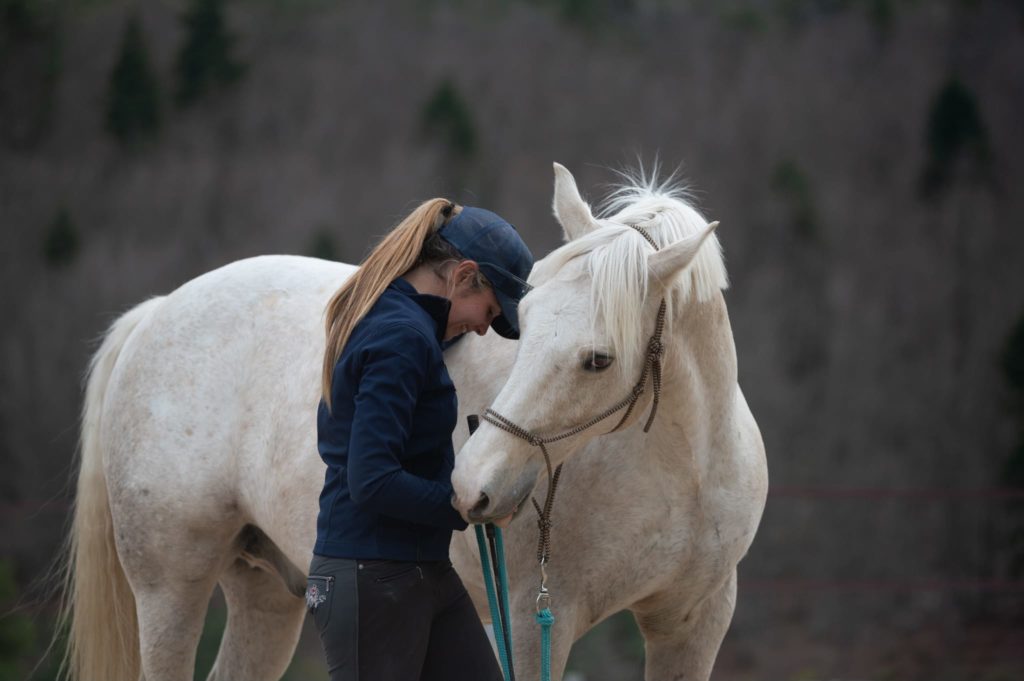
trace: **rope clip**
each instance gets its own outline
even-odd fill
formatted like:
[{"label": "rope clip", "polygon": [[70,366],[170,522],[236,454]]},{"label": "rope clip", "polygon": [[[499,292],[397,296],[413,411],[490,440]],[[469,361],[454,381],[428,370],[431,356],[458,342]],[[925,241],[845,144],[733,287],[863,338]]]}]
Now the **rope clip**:
[{"label": "rope clip", "polygon": [[551,599],[550,594],[546,586],[548,576],[546,572],[546,559],[542,559],[539,563],[541,574],[541,581],[536,602],[536,607],[538,613],[545,609],[550,607],[550,603]]},{"label": "rope clip", "polygon": [[539,613],[546,609],[550,608],[551,597],[547,589],[542,586],[539,591],[536,601],[536,611]]}]

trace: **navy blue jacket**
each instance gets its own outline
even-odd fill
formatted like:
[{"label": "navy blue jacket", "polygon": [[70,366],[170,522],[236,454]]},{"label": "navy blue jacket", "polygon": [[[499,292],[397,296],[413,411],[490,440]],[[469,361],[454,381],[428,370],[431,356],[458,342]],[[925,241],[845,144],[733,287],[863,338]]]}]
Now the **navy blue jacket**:
[{"label": "navy blue jacket", "polygon": [[356,325],[333,372],[331,412],[322,399],[318,411],[318,451],[328,467],[321,496],[314,553],[329,557],[404,560],[446,560],[452,531],[468,527],[449,502],[453,493],[450,477],[455,462],[451,436],[457,421],[457,393],[443,361],[442,346],[451,302],[444,297],[418,293],[410,283],[399,276],[388,287],[364,318]]}]

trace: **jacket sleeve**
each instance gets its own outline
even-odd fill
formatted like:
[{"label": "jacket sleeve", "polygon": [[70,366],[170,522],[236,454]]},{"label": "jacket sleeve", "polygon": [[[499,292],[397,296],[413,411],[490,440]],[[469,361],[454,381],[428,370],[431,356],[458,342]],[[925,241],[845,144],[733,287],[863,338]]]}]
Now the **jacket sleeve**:
[{"label": "jacket sleeve", "polygon": [[364,348],[359,381],[355,398],[348,457],[347,480],[350,493],[355,503],[375,512],[422,524],[458,530],[468,526],[451,504],[452,488],[450,481],[439,482],[415,476],[402,468],[399,457],[410,437],[414,410],[431,362],[432,350],[427,339],[416,329],[405,325],[386,328],[386,337]]}]

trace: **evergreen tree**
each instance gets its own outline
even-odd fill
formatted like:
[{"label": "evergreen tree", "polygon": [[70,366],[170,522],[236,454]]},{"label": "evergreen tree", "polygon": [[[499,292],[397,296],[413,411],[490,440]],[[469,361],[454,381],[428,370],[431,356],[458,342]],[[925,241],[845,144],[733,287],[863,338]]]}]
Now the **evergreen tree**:
[{"label": "evergreen tree", "polygon": [[818,236],[818,221],[814,198],[809,178],[800,166],[793,159],[786,159],[777,164],[772,177],[772,188],[787,205],[791,214],[794,228],[798,235],[808,241],[814,241]]},{"label": "evergreen tree", "polygon": [[0,560],[0,612],[5,613],[0,619],[0,678],[6,679],[23,678],[28,666],[27,661],[35,651],[36,630],[31,619],[13,609],[18,600],[18,591],[14,576],[14,569],[10,559]]},{"label": "evergreen tree", "polygon": [[221,0],[191,0],[190,6],[182,18],[186,28],[186,41],[178,55],[177,63],[178,85],[176,99],[179,104],[186,105],[198,99],[214,87],[228,85],[238,80],[244,72],[244,67],[229,55],[235,38],[227,32]]},{"label": "evergreen tree", "polygon": [[987,178],[987,168],[990,157],[990,148],[986,126],[983,122],[977,100],[973,93],[959,79],[951,78],[940,90],[934,99],[929,114],[926,139],[928,154],[928,159],[921,177],[921,190],[925,197],[935,196],[948,185],[953,175],[955,161],[965,155],[974,161],[975,169],[981,171],[981,175]]},{"label": "evergreen tree", "polygon": [[73,262],[80,249],[80,241],[79,236],[66,207],[61,207],[46,231],[43,242],[43,255],[48,264],[55,267],[65,266]]},{"label": "evergreen tree", "polygon": [[477,137],[469,107],[465,100],[452,82],[446,79],[440,83],[434,93],[424,105],[421,116],[424,133],[429,137],[435,137],[444,141],[447,147],[455,156],[464,158],[472,156],[476,151]]},{"label": "evergreen tree", "polygon": [[310,256],[327,260],[338,260],[339,258],[337,243],[332,233],[324,227],[316,231],[313,235],[306,250]]},{"label": "evergreen tree", "polygon": [[106,121],[106,129],[123,143],[134,142],[144,137],[154,135],[159,129],[161,120],[157,80],[150,63],[140,23],[137,16],[133,15],[128,20],[123,31],[119,57],[112,73],[108,94]]},{"label": "evergreen tree", "polygon": [[[1018,319],[1007,341],[1002,358],[1002,369],[1011,394],[1011,402],[1017,422],[1017,427],[1020,434],[1018,444],[1004,464],[1002,483],[1024,489],[1024,313]],[[1021,558],[1024,563],[1024,549]]]}]

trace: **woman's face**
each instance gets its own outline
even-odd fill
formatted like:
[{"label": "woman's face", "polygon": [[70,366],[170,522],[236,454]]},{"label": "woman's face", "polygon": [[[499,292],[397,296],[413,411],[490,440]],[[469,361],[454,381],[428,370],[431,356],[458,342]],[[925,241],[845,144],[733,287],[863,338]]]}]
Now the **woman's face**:
[{"label": "woman's face", "polygon": [[[501,309],[493,290],[489,286],[478,289],[473,289],[471,282],[476,270],[476,265],[470,261],[464,261],[453,271],[453,276],[456,281],[454,293],[450,297],[451,303],[445,340],[449,340],[459,335],[472,331],[482,336],[486,333],[493,319],[501,314]],[[468,263],[473,266],[464,268]]]}]

